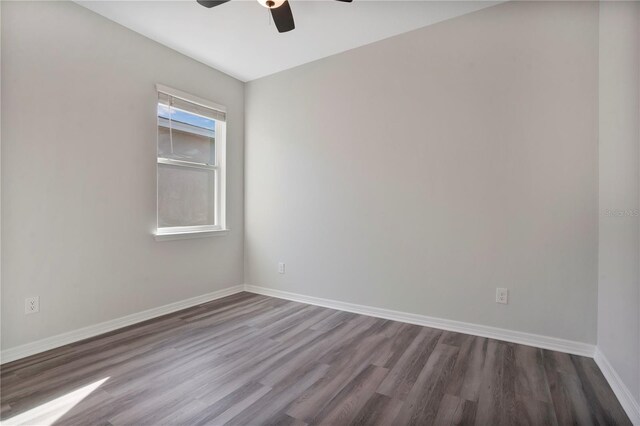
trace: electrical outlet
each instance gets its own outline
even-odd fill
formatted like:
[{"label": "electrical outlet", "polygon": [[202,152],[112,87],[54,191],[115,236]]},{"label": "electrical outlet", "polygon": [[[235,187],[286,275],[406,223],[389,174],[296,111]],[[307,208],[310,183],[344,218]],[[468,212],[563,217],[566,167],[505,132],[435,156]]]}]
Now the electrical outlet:
[{"label": "electrical outlet", "polygon": [[283,274],[285,273],[285,263],[280,262],[279,264],[278,262],[278,273]]},{"label": "electrical outlet", "polygon": [[496,288],[496,303],[507,304],[508,302],[508,289],[506,288]]},{"label": "electrical outlet", "polygon": [[25,301],[25,314],[30,314],[39,312],[39,298],[40,297],[36,296],[34,297],[26,298]]}]

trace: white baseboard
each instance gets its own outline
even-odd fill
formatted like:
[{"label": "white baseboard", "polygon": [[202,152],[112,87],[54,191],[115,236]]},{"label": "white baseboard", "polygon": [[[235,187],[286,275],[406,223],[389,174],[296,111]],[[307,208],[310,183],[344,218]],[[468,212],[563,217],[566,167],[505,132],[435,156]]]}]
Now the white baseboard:
[{"label": "white baseboard", "polygon": [[632,394],[603,353],[596,347],[594,359],[625,411],[629,417],[633,425],[640,425],[640,402],[635,399]]},{"label": "white baseboard", "polygon": [[409,313],[315,297],[302,295],[294,293],[257,286],[245,284],[245,290],[249,292],[310,304],[349,312],[424,326],[511,342],[531,346],[584,356],[593,357],[595,352],[595,346],[590,344],[528,333],[493,327]]},{"label": "white baseboard", "polygon": [[0,363],[6,363],[39,353],[118,329],[204,303],[244,291],[244,285],[238,285],[180,301],[126,316],[57,335],[19,346],[0,351]]}]

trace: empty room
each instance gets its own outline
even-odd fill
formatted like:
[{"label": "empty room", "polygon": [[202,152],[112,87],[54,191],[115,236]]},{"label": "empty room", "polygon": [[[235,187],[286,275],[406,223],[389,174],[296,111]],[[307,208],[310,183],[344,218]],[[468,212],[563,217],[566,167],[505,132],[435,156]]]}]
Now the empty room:
[{"label": "empty room", "polygon": [[29,1],[0,0],[0,424],[5,425],[329,425],[640,425],[640,1],[214,0]]}]

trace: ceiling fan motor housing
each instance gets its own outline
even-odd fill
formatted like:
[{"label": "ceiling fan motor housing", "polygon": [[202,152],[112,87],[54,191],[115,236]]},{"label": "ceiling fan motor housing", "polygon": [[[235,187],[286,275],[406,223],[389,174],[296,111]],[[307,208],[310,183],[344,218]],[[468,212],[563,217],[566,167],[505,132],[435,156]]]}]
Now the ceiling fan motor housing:
[{"label": "ceiling fan motor housing", "polygon": [[270,9],[274,9],[279,7],[283,4],[285,0],[258,0],[259,3],[263,6]]}]

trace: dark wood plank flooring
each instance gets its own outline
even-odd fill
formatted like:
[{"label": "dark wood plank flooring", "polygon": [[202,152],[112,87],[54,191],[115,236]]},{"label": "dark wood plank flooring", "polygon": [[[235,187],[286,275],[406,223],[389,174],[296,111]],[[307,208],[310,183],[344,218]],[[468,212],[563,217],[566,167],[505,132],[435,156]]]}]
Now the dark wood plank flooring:
[{"label": "dark wood plank flooring", "polygon": [[152,425],[161,424],[191,425],[208,424],[263,425],[345,424],[370,425],[526,425],[627,425],[631,423],[592,359],[510,343],[385,320],[246,293],[241,293],[1,366],[1,417],[6,424]]}]

